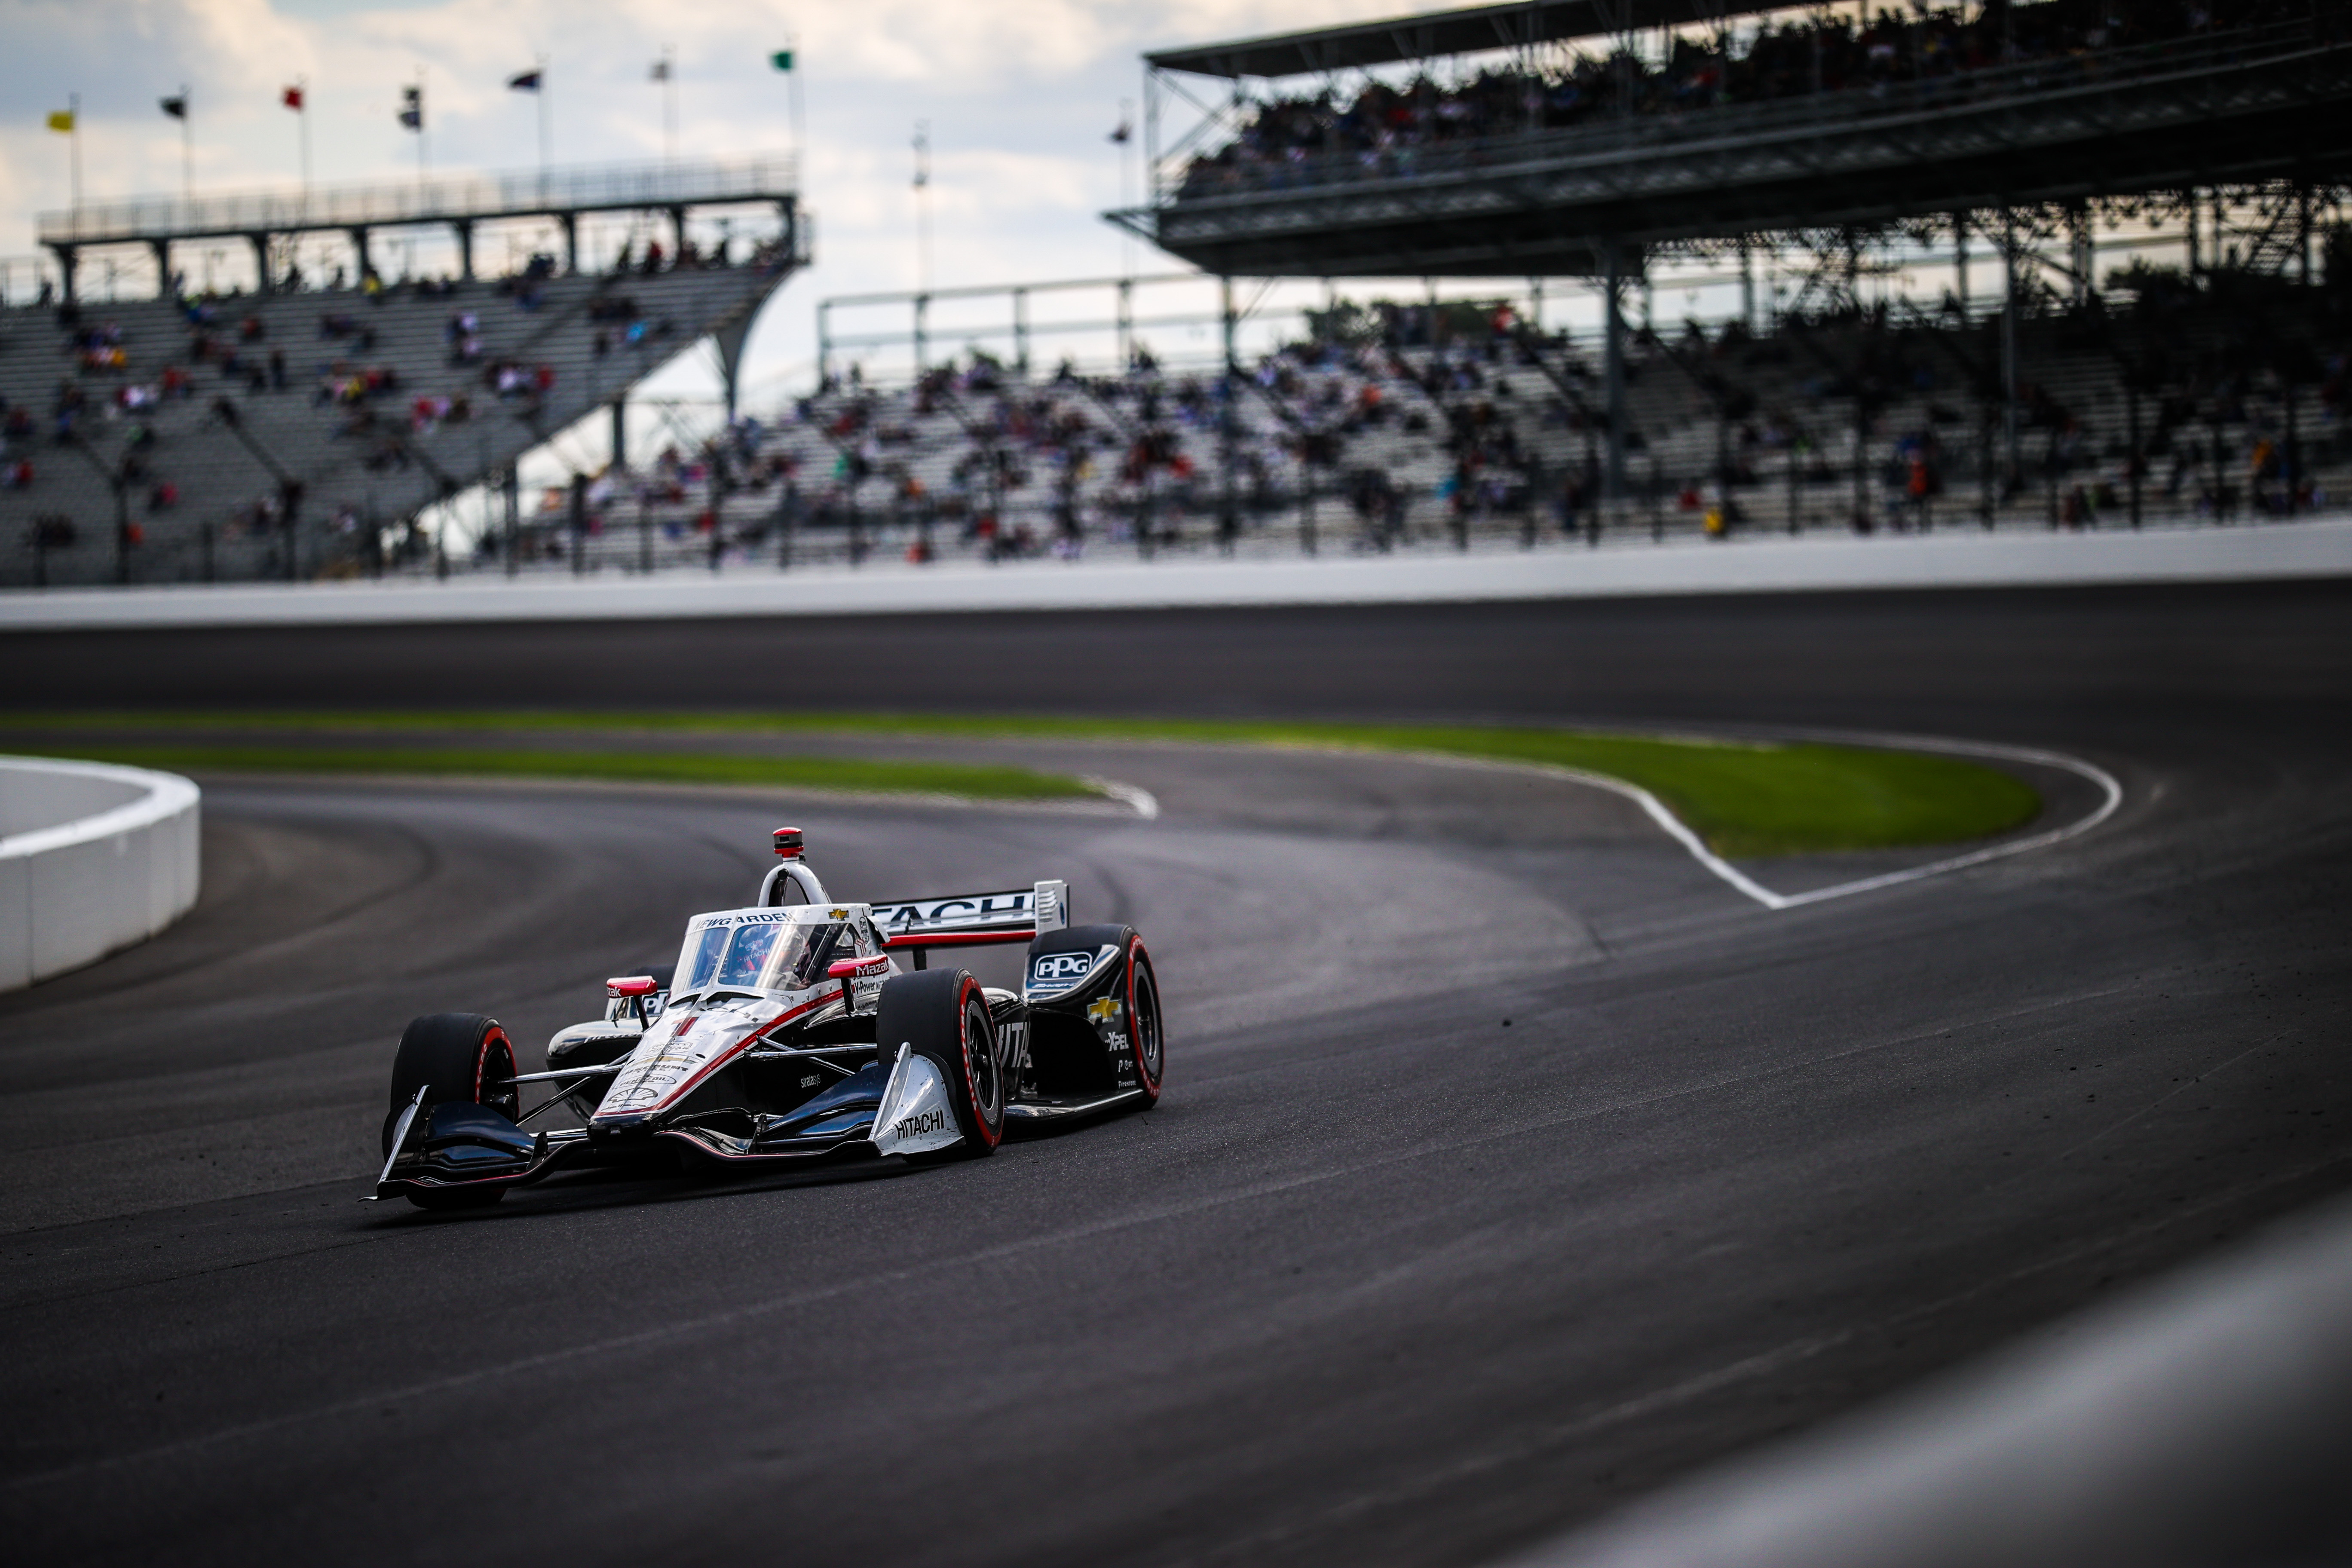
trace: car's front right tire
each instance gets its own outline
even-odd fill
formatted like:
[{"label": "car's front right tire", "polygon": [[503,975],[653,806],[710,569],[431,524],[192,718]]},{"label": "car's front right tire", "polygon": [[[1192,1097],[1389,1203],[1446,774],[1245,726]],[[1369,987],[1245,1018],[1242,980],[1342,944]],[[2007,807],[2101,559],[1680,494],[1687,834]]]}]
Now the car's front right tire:
[{"label": "car's front right tire", "polygon": [[[520,1115],[520,1087],[512,1082],[518,1069],[511,1043],[499,1022],[480,1015],[442,1014],[417,1017],[406,1027],[395,1058],[388,1111],[383,1129],[382,1152],[388,1158],[397,1121],[421,1088],[425,1090],[420,1114],[445,1101],[478,1104],[512,1121]],[[435,1209],[478,1206],[495,1203],[506,1194],[505,1184],[437,1191],[413,1190],[407,1194],[417,1206]]]}]

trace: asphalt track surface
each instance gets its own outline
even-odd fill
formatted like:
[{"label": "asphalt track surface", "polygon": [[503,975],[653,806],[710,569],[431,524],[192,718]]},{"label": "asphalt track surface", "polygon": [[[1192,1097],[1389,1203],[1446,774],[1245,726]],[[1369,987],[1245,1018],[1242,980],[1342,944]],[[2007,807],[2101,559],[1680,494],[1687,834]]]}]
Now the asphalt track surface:
[{"label": "asphalt track surface", "polygon": [[[456,1219],[364,1205],[392,1041],[414,1011],[482,1006],[525,1041],[593,1010],[600,978],[674,946],[680,916],[741,898],[776,804],[647,791],[217,782],[208,790],[205,898],[157,942],[0,1002],[0,1530],[26,1561],[339,1561],[1470,1563],[1509,1552],[1719,1458],[1855,1407],[2352,1185],[2346,902],[2352,868],[2352,586],[2278,587],[1329,611],[0,637],[0,700],[13,705],[454,704],[929,707],[1901,731],[2057,748],[2111,770],[2127,796],[2109,824],[2052,851],[1799,910],[1766,912],[1716,882],[1613,796],[1415,763],[1131,746],[1089,754],[1167,803],[1161,818],[790,801],[835,890],[876,897],[1066,873],[1081,917],[1132,919],[1154,944],[1171,1004],[1170,1087],[1160,1105],[942,1169],[819,1179],[564,1182]],[[2340,1555],[2352,1522],[2323,1507],[2253,1512],[2221,1555]]]}]

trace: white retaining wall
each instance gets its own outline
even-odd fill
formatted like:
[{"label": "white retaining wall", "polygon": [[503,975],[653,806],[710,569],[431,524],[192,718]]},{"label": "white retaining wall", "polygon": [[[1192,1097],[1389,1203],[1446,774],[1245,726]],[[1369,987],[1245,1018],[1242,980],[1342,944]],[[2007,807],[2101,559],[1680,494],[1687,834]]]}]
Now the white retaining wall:
[{"label": "white retaining wall", "polygon": [[161,931],[194,904],[200,879],[200,791],[193,782],[176,775],[99,763],[0,756],[0,991],[11,990],[77,968]]},{"label": "white retaining wall", "polygon": [[677,571],[653,576],[531,574],[511,582],[488,574],[460,581],[0,590],[0,632],[71,629],[699,618],[704,617],[1553,599],[1642,595],[2147,584],[2352,576],[2352,517],[2286,523],[2083,532],[1950,527],[1930,535],[1747,536],[1727,542],[1614,540],[1597,550],[1557,542],[1538,550],[1416,551],[1379,558],[1334,551],[1321,559],[1219,559],[1173,555],[1142,564],[1124,547],[1098,547],[1081,563],[835,566],[782,572],[772,567]]}]

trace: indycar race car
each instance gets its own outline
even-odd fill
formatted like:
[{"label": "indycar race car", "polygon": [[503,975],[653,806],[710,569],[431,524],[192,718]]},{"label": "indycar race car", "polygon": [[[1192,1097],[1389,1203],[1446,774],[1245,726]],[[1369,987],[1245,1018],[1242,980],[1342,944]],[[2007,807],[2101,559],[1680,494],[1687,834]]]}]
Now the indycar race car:
[{"label": "indycar race car", "polygon": [[[546,1071],[520,1072],[511,1040],[495,1019],[474,1014],[430,1014],[409,1024],[395,1055],[376,1198],[401,1195],[427,1209],[487,1205],[564,1166],[647,1159],[731,1167],[894,1155],[912,1164],[992,1153],[1009,1123],[1151,1107],[1160,1092],[1164,1043],[1156,974],[1139,934],[1122,924],[1068,925],[1066,883],[1043,880],[1027,889],[875,905],[834,901],[803,858],[803,834],[787,826],[773,834],[778,859],[751,906],[693,916],[676,963],[607,981],[604,1016],[559,1031],[549,1044]],[[1022,992],[984,988],[965,970],[927,967],[932,949],[1027,942]],[[583,1127],[532,1130],[526,1124],[559,1106],[572,1107]],[[522,1085],[547,1082],[551,1098],[525,1112]]]}]

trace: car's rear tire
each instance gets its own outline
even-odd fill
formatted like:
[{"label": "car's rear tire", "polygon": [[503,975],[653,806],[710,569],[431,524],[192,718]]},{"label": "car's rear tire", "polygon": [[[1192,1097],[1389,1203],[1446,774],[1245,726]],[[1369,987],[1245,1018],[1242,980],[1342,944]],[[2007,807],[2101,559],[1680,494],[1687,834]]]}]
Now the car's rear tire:
[{"label": "car's rear tire", "polygon": [[877,1006],[876,1037],[883,1060],[893,1061],[902,1044],[931,1060],[942,1073],[961,1142],[947,1151],[905,1156],[911,1163],[928,1163],[945,1159],[984,1157],[992,1153],[1003,1137],[1007,1086],[993,1025],[982,988],[968,971],[928,970],[892,977],[885,983]]},{"label": "car's rear tire", "polygon": [[[393,1134],[400,1116],[422,1087],[425,1089],[424,1110],[446,1100],[478,1104],[513,1120],[520,1115],[520,1089],[510,1081],[518,1071],[510,1040],[497,1021],[479,1015],[446,1014],[417,1017],[405,1029],[395,1058],[388,1112],[383,1128],[382,1152],[389,1157]],[[508,1189],[503,1184],[436,1192],[410,1192],[410,1201],[427,1209],[473,1207],[498,1202]]]},{"label": "car's rear tire", "polygon": [[[1060,953],[1099,954],[1106,949],[1117,950],[1119,971],[1107,980],[1098,968],[1082,989],[1046,994],[1033,1004],[1032,1052],[1045,1068],[1059,1072],[1079,1093],[1092,1088],[1102,1056],[1092,1030],[1076,1034],[1081,1026],[1068,1010],[1072,998],[1105,994],[1121,1001],[1139,1100],[1129,1102],[1131,1109],[1149,1110],[1158,1102],[1164,1071],[1164,1021],[1155,971],[1139,932],[1121,923],[1099,923],[1065,928],[1036,938],[1029,948],[1031,973],[1035,974],[1037,959]],[[1067,1025],[1055,1020],[1056,1014],[1071,1017]]]},{"label": "car's rear tire", "polygon": [[1160,1097],[1164,1068],[1164,1026],[1154,967],[1139,936],[1130,936],[1126,983],[1129,1042],[1135,1056],[1138,1082],[1141,1094],[1139,1110],[1151,1110]]}]

